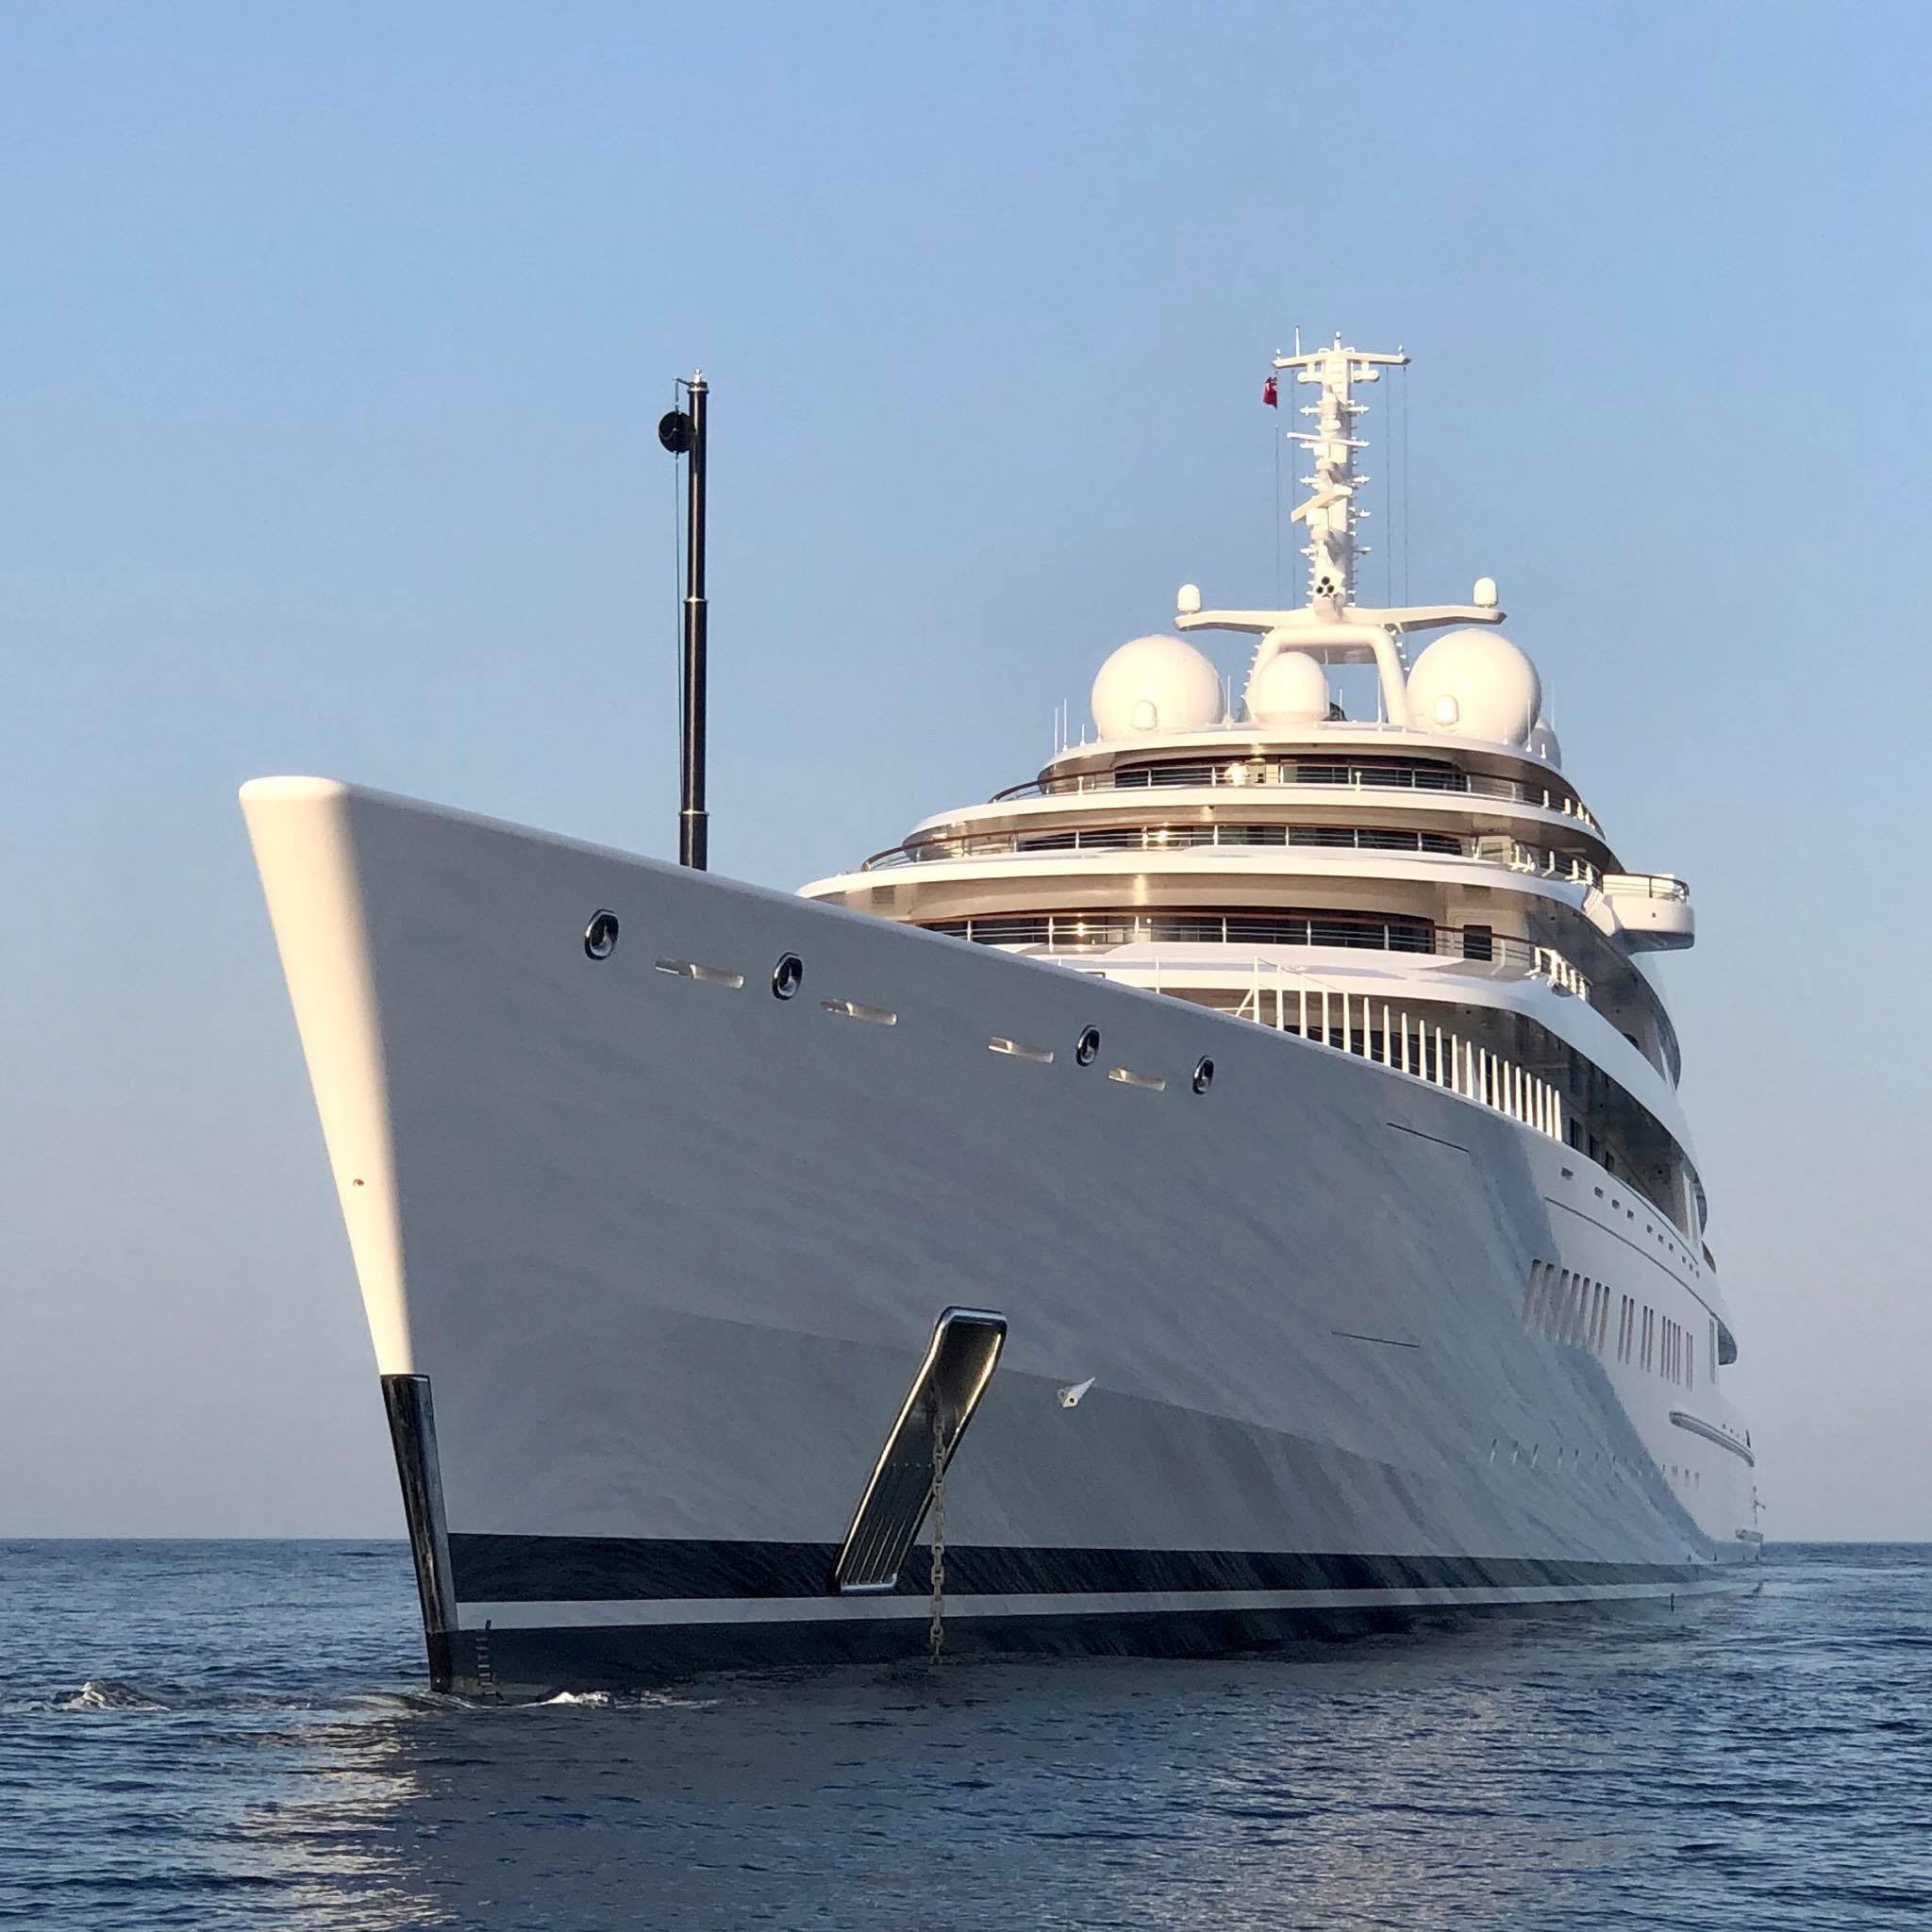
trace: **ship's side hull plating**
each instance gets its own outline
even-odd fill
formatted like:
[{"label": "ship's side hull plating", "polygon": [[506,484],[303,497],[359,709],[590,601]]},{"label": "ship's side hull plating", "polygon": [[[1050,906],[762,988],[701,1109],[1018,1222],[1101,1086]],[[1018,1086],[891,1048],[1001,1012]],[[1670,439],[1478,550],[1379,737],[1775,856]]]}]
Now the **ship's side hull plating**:
[{"label": "ship's side hull plating", "polygon": [[[516,1692],[636,1682],[709,1664],[914,1654],[925,1643],[927,1557],[915,1548],[888,1593],[838,1594],[838,1549],[944,1308],[988,1309],[1007,1318],[1007,1346],[945,1488],[947,1642],[1129,1650],[1219,1648],[1341,1621],[1698,1591],[1740,1576],[1751,1484],[1721,1400],[1546,1337],[1523,1318],[1533,1264],[1569,1267],[1704,1329],[1696,1284],[1595,1196],[1582,1158],[1495,1112],[1393,1071],[1195,1007],[798,900],[322,781],[269,780],[243,793],[384,1374],[421,1381],[404,1414],[434,1418],[410,1523],[452,1684]],[[618,943],[594,958],[585,930],[608,908]],[[789,955],[804,969],[793,997],[774,996],[774,970]]]}]

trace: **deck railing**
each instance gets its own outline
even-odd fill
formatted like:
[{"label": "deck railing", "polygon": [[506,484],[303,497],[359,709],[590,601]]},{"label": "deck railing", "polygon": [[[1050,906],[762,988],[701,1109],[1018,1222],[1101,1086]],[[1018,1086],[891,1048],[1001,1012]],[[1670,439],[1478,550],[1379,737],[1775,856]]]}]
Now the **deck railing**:
[{"label": "deck railing", "polygon": [[1201,848],[1346,850],[1406,856],[1469,858],[1536,876],[1589,885],[1598,884],[1601,874],[1586,860],[1557,857],[1500,835],[1483,835],[1467,841],[1452,834],[1418,829],[1223,824],[1217,823],[1173,825],[1104,826],[916,837],[867,857],[857,869],[863,873],[909,865],[990,857],[1049,857],[1066,852],[1182,851]]},{"label": "deck railing", "polygon": [[991,802],[1133,789],[1279,786],[1333,787],[1350,790],[1396,789],[1469,795],[1527,805],[1573,818],[1594,832],[1600,828],[1593,817],[1574,795],[1498,776],[1457,771],[1365,765],[1341,760],[1303,759],[1190,760],[1030,781],[994,793]]},{"label": "deck railing", "polygon": [[1638,874],[1616,873],[1603,874],[1599,882],[1601,891],[1608,897],[1639,897],[1682,903],[1690,899],[1690,888],[1687,881],[1671,874]]},{"label": "deck railing", "polygon": [[1437,1084],[1505,1114],[1559,1141],[1566,1141],[1562,1096],[1556,1087],[1525,1069],[1438,1025],[1412,1016],[1396,1003],[1334,988],[1297,972],[1256,961],[1251,990],[1236,1009],[1238,1016],[1377,1062],[1402,1074]]},{"label": "deck railing", "polygon": [[1318,913],[1102,913],[999,914],[922,923],[926,929],[987,945],[1045,947],[1061,952],[1098,952],[1130,944],[1297,945],[1390,951],[1457,958],[1491,969],[1495,976],[1536,977],[1588,1002],[1591,984],[1559,951],[1476,927],[1434,927],[1424,922]]},{"label": "deck railing", "polygon": [[1424,830],[1211,823],[1175,825],[1097,826],[1060,830],[1021,831],[914,838],[868,857],[858,870],[871,871],[902,865],[990,856],[1048,856],[1070,851],[1176,851],[1216,846],[1232,848],[1286,847],[1460,857],[1464,842],[1453,835]]}]

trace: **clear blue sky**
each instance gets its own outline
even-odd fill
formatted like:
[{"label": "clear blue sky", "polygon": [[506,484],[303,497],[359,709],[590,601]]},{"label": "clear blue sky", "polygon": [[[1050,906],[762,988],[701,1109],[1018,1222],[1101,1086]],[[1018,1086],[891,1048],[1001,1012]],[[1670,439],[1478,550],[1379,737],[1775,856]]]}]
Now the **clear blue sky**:
[{"label": "clear blue sky", "polygon": [[1274,589],[1274,463],[1259,376],[1292,327],[1411,349],[1412,589],[1444,596],[1490,572],[1553,691],[1569,763],[1631,862],[1692,879],[1702,943],[1670,973],[1774,1535],[1932,1536],[1932,1323],[1924,1232],[1928,1100],[1926,813],[1927,75],[1932,12],[1895,6],[508,7],[16,5],[0,13],[0,633],[6,843],[0,944],[0,1533],[360,1533],[400,1526],[374,1368],[234,792],[250,774],[320,771],[662,854],[674,831],[673,472],[651,434],[675,375],[701,362],[714,379],[714,856],[721,870],[789,886],[894,841],[917,816],[1029,775],[1108,647],[1164,622],[1184,578],[1232,603]]}]

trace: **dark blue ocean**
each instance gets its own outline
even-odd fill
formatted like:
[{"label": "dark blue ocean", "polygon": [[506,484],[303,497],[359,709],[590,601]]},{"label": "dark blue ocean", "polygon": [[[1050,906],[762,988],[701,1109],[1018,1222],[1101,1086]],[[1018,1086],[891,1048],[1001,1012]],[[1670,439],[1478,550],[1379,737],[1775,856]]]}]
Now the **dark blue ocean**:
[{"label": "dark blue ocean", "polygon": [[401,1543],[41,1543],[0,1544],[0,1920],[44,1927],[1153,1927],[1759,1928],[1932,1927],[1932,1546],[1774,1546],[1757,1594],[1673,1613],[1496,1623],[1215,1663],[950,1663],[714,1680],[640,1702],[471,1707],[424,1694],[412,1581]]}]

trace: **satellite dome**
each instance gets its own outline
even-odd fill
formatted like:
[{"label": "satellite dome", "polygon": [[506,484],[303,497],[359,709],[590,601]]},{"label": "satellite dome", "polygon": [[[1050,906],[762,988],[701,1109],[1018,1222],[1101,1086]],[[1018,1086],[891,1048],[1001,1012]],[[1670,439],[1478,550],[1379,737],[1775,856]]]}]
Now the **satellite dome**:
[{"label": "satellite dome", "polygon": [[1244,698],[1249,720],[1265,724],[1300,724],[1327,719],[1330,699],[1322,665],[1305,652],[1285,649],[1267,660],[1249,679]]},{"label": "satellite dome", "polygon": [[1555,768],[1561,769],[1561,749],[1560,742],[1554,729],[1540,714],[1527,739],[1525,747],[1532,755],[1541,758]]},{"label": "satellite dome", "polygon": [[1136,639],[1116,649],[1102,665],[1092,686],[1091,704],[1094,724],[1103,741],[1156,731],[1183,732],[1204,729],[1223,722],[1224,703],[1220,674],[1205,655],[1177,636],[1153,635]]},{"label": "satellite dome", "polygon": [[1409,723],[1413,728],[1518,745],[1524,745],[1541,712],[1541,684],[1536,669],[1526,655],[1498,631],[1466,627],[1447,633],[1430,643],[1418,658],[1406,679]]}]

